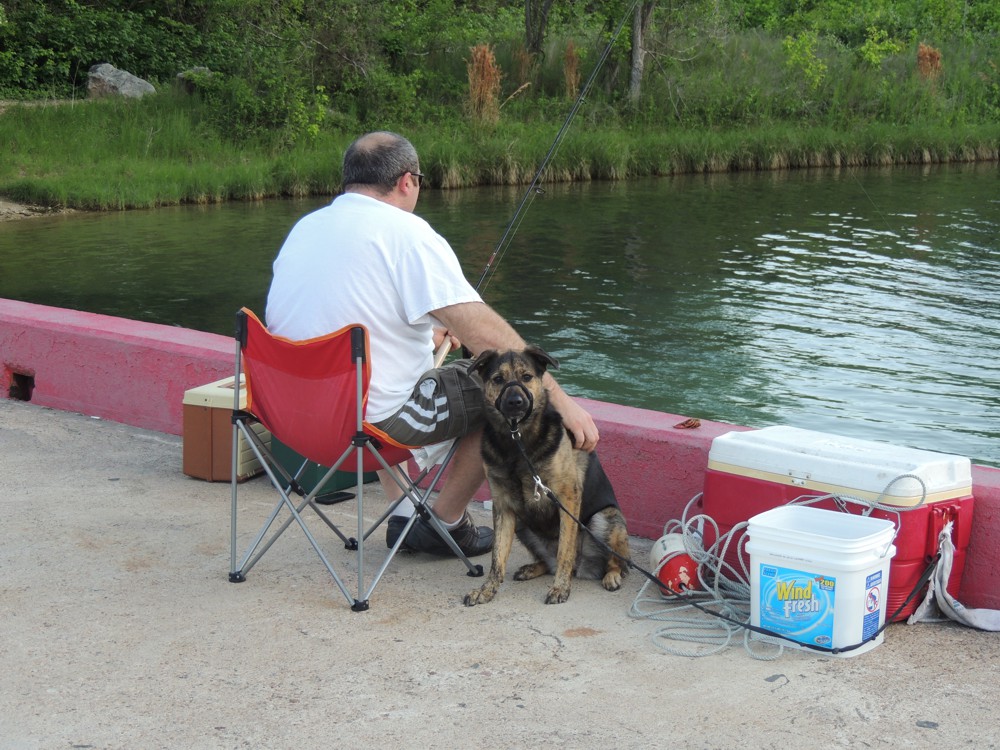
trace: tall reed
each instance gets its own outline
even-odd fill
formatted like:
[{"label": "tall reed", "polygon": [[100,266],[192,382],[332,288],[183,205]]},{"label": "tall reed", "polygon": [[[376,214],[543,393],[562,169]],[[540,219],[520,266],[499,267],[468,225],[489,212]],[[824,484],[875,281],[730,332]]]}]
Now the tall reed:
[{"label": "tall reed", "polygon": [[563,68],[565,84],[565,97],[570,100],[575,100],[578,94],[580,85],[580,57],[575,44],[571,38],[567,43],[563,58]]},{"label": "tall reed", "polygon": [[467,67],[468,73],[468,96],[467,109],[473,121],[480,124],[495,124],[499,119],[500,102],[499,98],[503,73],[497,65],[492,45],[482,44],[471,48]]}]

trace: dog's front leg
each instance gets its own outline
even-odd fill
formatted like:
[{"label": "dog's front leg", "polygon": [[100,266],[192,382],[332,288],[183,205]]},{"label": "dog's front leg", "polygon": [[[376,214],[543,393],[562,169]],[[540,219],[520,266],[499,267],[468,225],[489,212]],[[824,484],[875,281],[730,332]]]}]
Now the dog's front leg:
[{"label": "dog's front leg", "polygon": [[[554,582],[548,593],[545,601],[548,605],[565,602],[569,598],[570,592],[572,575],[577,553],[578,526],[568,513],[560,512],[560,528],[556,559],[556,568],[554,572]],[[570,502],[566,503],[568,509],[576,516],[579,512],[580,501],[573,502],[570,497]]]},{"label": "dog's front leg", "polygon": [[466,606],[473,606],[479,603],[487,603],[494,598],[505,576],[506,567],[510,554],[515,533],[515,518],[512,512],[502,512],[498,510],[499,505],[494,497],[494,543],[491,568],[486,581],[481,587],[470,592],[465,596],[463,601]]}]

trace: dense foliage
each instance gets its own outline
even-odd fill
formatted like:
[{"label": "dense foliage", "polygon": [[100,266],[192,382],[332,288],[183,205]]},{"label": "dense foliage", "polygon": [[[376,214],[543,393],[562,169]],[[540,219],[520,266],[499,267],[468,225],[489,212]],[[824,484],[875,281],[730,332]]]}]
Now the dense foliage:
[{"label": "dense foliage", "polygon": [[[170,86],[179,72],[202,65],[212,72],[196,78],[204,121],[224,137],[238,141],[265,135],[287,145],[327,130],[351,130],[380,123],[429,124],[469,115],[469,62],[474,53],[493,56],[499,88],[497,108],[506,119],[527,123],[563,114],[619,25],[638,6],[651,6],[651,24],[641,44],[647,55],[639,98],[626,97],[632,53],[631,22],[624,26],[588,100],[587,117],[600,125],[652,125],[685,129],[755,127],[789,122],[843,128],[866,123],[946,125],[995,122],[1000,116],[1000,4],[993,0],[643,0],[553,0],[541,27],[526,28],[526,0],[6,0],[0,4],[0,98],[84,98],[89,67],[105,61],[147,79],[161,89]],[[525,40],[541,38],[539,55],[528,54]],[[528,15],[538,25],[540,0],[533,0]]]}]

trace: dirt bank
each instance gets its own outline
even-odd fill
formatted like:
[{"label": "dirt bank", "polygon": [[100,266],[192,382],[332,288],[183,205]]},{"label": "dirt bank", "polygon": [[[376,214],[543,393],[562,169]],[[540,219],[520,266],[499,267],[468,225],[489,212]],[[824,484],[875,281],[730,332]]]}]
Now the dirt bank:
[{"label": "dirt bank", "polygon": [[16,203],[0,199],[0,221],[29,218],[57,214],[73,213],[73,209],[61,208],[55,208],[43,206]]}]

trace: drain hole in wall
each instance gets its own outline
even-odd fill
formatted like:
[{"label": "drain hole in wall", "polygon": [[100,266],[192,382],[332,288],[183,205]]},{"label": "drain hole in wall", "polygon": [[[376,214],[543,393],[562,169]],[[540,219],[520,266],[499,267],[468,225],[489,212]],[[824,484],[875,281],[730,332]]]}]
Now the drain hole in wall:
[{"label": "drain hole in wall", "polygon": [[10,399],[30,402],[34,388],[34,376],[24,373],[12,372],[8,396]]}]

